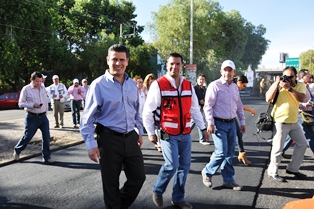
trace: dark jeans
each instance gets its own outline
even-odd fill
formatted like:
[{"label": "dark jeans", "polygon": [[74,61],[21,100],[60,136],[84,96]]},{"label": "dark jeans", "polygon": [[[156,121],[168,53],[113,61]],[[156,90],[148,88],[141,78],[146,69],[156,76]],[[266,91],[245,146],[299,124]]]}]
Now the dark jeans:
[{"label": "dark jeans", "polygon": [[[100,164],[103,187],[104,200],[107,209],[124,209],[129,208],[136,198],[141,189],[146,177],[145,176],[143,156],[140,148],[137,143],[139,138],[138,134],[134,131],[128,136],[119,136],[112,133],[108,133],[107,131],[101,130],[97,142],[101,157]],[[122,166],[127,179],[122,188],[119,190],[119,178]]]},{"label": "dark jeans", "polygon": [[27,113],[25,119],[24,124],[25,122],[25,129],[24,134],[14,148],[16,153],[19,154],[24,150],[37,131],[37,129],[40,129],[42,133],[42,157],[46,160],[50,159],[50,138],[49,125],[49,121],[46,115],[47,114],[40,115],[38,116]]},{"label": "dark jeans", "polygon": [[80,123],[80,112],[81,104],[82,100],[71,100],[71,106],[72,116],[73,124],[75,124],[75,125]]}]

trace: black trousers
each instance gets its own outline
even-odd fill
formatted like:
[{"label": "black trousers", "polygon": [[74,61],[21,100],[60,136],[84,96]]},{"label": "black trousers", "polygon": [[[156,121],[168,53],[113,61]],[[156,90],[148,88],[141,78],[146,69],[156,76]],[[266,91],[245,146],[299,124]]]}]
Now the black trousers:
[{"label": "black trousers", "polygon": [[[138,139],[138,134],[134,131],[127,136],[117,135],[104,130],[101,130],[99,134],[97,142],[101,157],[100,164],[103,187],[104,201],[107,209],[127,209],[134,202],[140,191],[145,180],[145,174],[143,156],[140,148],[137,143]],[[122,168],[122,166],[127,179],[127,180],[121,189],[119,189],[119,178]]]}]

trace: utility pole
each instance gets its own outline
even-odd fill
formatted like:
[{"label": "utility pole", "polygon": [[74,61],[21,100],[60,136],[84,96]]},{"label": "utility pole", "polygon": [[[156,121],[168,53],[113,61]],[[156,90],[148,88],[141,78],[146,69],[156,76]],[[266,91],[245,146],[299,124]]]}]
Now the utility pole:
[{"label": "utility pole", "polygon": [[191,12],[190,17],[190,64],[193,64],[193,19],[194,7],[193,9],[194,2],[195,1],[191,0],[191,10],[190,14]]}]

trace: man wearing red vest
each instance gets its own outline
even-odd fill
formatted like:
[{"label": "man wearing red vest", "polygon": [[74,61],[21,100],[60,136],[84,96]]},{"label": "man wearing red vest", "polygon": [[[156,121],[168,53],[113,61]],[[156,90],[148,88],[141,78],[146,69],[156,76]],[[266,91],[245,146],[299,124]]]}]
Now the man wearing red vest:
[{"label": "man wearing red vest", "polygon": [[204,135],[204,139],[208,140],[209,136],[201,114],[199,110],[197,97],[191,83],[180,75],[183,65],[183,59],[181,55],[177,53],[171,53],[168,58],[166,65],[168,73],[152,83],[145,103],[142,116],[144,125],[146,129],[151,142],[157,143],[157,139],[155,133],[154,113],[157,111],[159,113],[162,136],[161,145],[163,155],[165,162],[159,171],[158,178],[154,185],[153,194],[153,200],[156,206],[163,207],[163,200],[162,195],[165,191],[170,180],[174,175],[172,198],[172,204],[182,208],[192,208],[191,204],[185,201],[185,183],[190,168],[191,156],[191,150],[190,121],[192,117]]}]

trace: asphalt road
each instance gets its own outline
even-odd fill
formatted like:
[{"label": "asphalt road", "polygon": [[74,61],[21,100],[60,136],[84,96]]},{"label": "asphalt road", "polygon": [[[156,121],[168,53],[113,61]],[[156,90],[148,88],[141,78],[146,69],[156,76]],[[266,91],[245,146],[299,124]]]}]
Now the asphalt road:
[{"label": "asphalt road", "polygon": [[[235,179],[243,188],[242,192],[223,188],[220,170],[213,178],[213,188],[208,188],[203,185],[200,172],[207,162],[214,149],[213,145],[205,146],[198,143],[198,136],[195,128],[192,133],[192,163],[186,185],[186,201],[190,202],[195,209],[205,209],[209,208],[218,209],[275,208],[273,209],[283,208],[285,204],[293,200],[312,197],[314,193],[314,166],[313,159],[308,149],[306,158],[301,171],[309,176],[308,181],[300,181],[288,176],[288,183],[280,183],[272,181],[264,175],[267,167],[271,145],[263,140],[257,141],[256,137],[252,134],[255,130],[254,122],[256,118],[246,113],[247,132],[244,136],[244,142],[248,158],[253,162],[253,166],[246,166],[238,162],[235,155],[234,162],[236,172]],[[53,152],[53,156],[56,162],[53,166],[45,165],[41,162],[41,157],[36,157],[0,168],[0,208],[34,208],[91,209],[105,208],[102,197],[102,190],[99,166],[88,159],[84,144]],[[138,197],[130,209],[146,209],[155,208],[151,198],[153,184],[156,179],[160,167],[163,163],[162,154],[156,151],[145,136],[142,150],[145,162],[146,180]],[[245,104],[253,107],[258,113],[267,109],[266,103],[262,100],[249,98],[244,100]],[[171,204],[172,180],[164,194],[164,209],[176,209]],[[287,177],[284,171],[288,160],[283,160],[280,169],[280,174]],[[124,173],[121,172],[121,186],[125,179]],[[293,149],[289,149],[287,154],[291,154]]]}]

